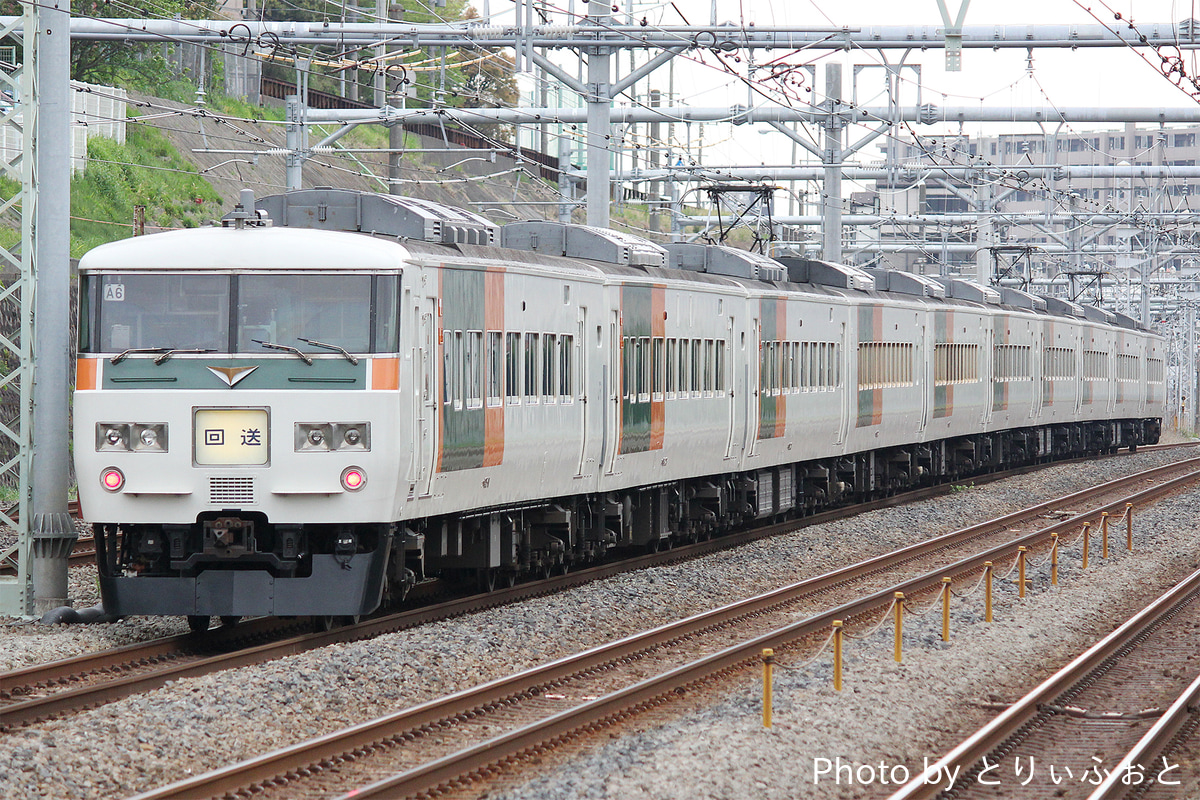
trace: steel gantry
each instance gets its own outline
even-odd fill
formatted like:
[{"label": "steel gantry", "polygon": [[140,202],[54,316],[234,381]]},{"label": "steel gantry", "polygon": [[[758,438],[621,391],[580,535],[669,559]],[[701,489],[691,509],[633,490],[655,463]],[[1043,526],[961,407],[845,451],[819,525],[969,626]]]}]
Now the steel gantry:
[{"label": "steel gantry", "polygon": [[0,124],[15,130],[6,140],[19,146],[0,154],[0,171],[21,188],[0,207],[0,214],[20,214],[20,250],[0,248],[4,285],[0,295],[0,346],[3,350],[3,371],[0,375],[0,403],[6,412],[0,424],[0,484],[15,492],[15,503],[0,513],[0,521],[16,530],[16,543],[0,554],[0,561],[15,566],[14,576],[0,576],[0,613],[23,616],[67,603],[67,558],[75,540],[75,529],[67,511],[69,440],[68,417],[69,351],[69,198],[70,160],[69,13],[64,9],[24,2],[20,24],[4,23],[4,35],[23,36],[23,64],[0,72],[0,82],[16,101],[0,118]]},{"label": "steel gantry", "polygon": [[[791,106],[752,103],[744,107],[700,108],[647,105],[614,108],[614,99],[683,53],[782,50],[822,52],[944,49],[953,63],[968,49],[1115,48],[1197,48],[1195,23],[1108,27],[1104,25],[962,25],[964,4],[953,21],[941,1],[946,26],[765,27],[718,24],[715,15],[704,25],[658,26],[623,22],[608,3],[589,0],[586,15],[558,24],[535,24],[534,0],[517,0],[516,26],[493,25],[487,21],[446,24],[376,21],[357,23],[69,18],[65,10],[23,2],[21,17],[0,17],[3,32],[26,42],[24,70],[0,78],[17,96],[16,108],[0,114],[0,122],[21,126],[21,157],[0,160],[0,172],[20,181],[22,188],[0,210],[21,213],[21,251],[0,250],[9,272],[0,303],[15,308],[0,335],[6,357],[0,390],[15,399],[19,413],[0,421],[0,435],[15,451],[0,462],[0,481],[18,488],[17,510],[0,514],[20,532],[18,544],[2,555],[19,566],[17,579],[0,578],[0,611],[26,613],[32,608],[30,554],[54,558],[73,534],[65,513],[67,346],[54,330],[67,334],[66,255],[69,169],[66,93],[65,35],[78,39],[234,45],[261,58],[283,48],[396,48],[513,49],[523,70],[535,67],[581,97],[584,108],[404,109],[382,104],[368,111],[324,111],[302,107],[303,91],[289,110],[289,184],[298,185],[304,157],[335,141],[355,124],[458,120],[466,125],[501,122],[543,126],[553,123],[585,126],[587,165],[573,176],[587,185],[588,223],[605,227],[609,221],[611,179],[627,182],[815,180],[823,183],[821,248],[826,259],[841,259],[843,225],[860,223],[843,209],[841,180],[894,180],[908,169],[892,162],[882,169],[846,163],[870,142],[904,124],[924,125],[973,122],[1088,123],[1127,122],[1200,124],[1200,109],[1074,108],[1035,109],[937,108],[921,103],[902,108],[893,92],[888,107],[862,107],[843,101],[840,65],[829,65],[822,101]],[[613,125],[702,122],[769,125],[820,159],[816,166],[732,167],[672,164],[631,172],[611,171]],[[1066,166],[1049,164],[1002,167],[973,163],[922,165],[914,169],[937,172],[940,180],[973,182],[1084,177],[1161,178],[1163,166]],[[981,265],[997,242],[991,216],[1001,195],[992,194],[975,202],[981,225],[977,243],[942,242],[942,250],[972,249]],[[309,124],[342,122],[342,130],[310,149],[305,141]],[[586,62],[578,77],[549,60],[549,51],[570,51]],[[616,53],[642,50],[646,62],[618,76]],[[45,598],[65,593],[65,568],[60,576],[44,574]],[[819,129],[818,140],[808,141],[786,125],[809,122]],[[1075,253],[1088,242],[1077,236],[1049,247]],[[1194,167],[1171,167],[1171,177],[1200,176]],[[867,129],[857,141],[846,139],[853,125]],[[34,314],[32,289],[36,274],[38,306]],[[1154,259],[1180,247],[1168,246],[1150,256]],[[1143,267],[1143,284],[1154,269]],[[1147,316],[1148,291],[1141,296]]]}]

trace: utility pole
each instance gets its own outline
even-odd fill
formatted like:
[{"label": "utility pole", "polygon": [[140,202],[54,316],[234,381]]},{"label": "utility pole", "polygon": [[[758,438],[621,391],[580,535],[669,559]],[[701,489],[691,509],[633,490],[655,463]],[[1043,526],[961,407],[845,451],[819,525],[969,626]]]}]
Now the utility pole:
[{"label": "utility pole", "polygon": [[302,189],[302,166],[307,155],[308,143],[308,133],[304,118],[305,105],[299,95],[287,95],[286,101],[286,186],[289,191]]},{"label": "utility pole", "polygon": [[[405,139],[405,132],[402,126],[397,122],[388,126],[388,193],[394,195],[402,194],[400,186],[402,150]],[[411,84],[405,83],[389,87],[388,101],[392,104],[399,104],[406,100]],[[388,51],[395,51],[395,45],[388,45]],[[403,5],[399,10],[399,15],[403,19]]]},{"label": "utility pole", "polygon": [[826,65],[826,105],[828,113],[824,128],[824,142],[823,241],[822,256],[826,261],[840,263],[842,256],[842,136],[843,124],[839,114],[842,96],[842,68],[840,64],[830,63]]},{"label": "utility pole", "polygon": [[[378,108],[382,108],[386,103],[386,59],[387,47],[381,43],[375,47],[375,68],[373,81],[374,91],[373,104]],[[376,8],[377,22],[380,28],[379,39],[380,43],[388,37],[384,32],[389,22],[388,16],[389,12],[389,0],[376,0]]]},{"label": "utility pole", "polygon": [[[660,207],[660,196],[662,189],[660,181],[651,181],[648,185],[649,230],[656,233],[661,230]],[[649,165],[652,170],[656,170],[660,167],[662,150],[660,136],[660,124],[657,120],[649,124]],[[661,107],[661,91],[654,89],[649,92],[649,105],[653,108]]]},{"label": "utility pole", "polygon": [[[587,224],[605,229],[609,226],[610,180],[610,144],[611,62],[612,50],[609,46],[596,45],[584,49],[588,56],[587,111]],[[597,38],[603,36],[611,20],[610,6],[605,2],[588,0],[588,20],[594,24]]]},{"label": "utility pole", "polygon": [[68,420],[70,271],[69,250],[70,166],[71,162],[70,13],[63,7],[42,6],[36,35],[38,99],[36,138],[36,205],[33,428],[32,482],[33,578],[36,612],[40,614],[68,603],[68,559],[78,534],[67,511],[69,440]]}]

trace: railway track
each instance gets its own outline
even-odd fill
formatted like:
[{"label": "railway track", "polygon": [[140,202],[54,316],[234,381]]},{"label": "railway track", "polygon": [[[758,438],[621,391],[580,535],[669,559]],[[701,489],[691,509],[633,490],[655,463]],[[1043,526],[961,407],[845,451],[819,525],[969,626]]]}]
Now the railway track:
[{"label": "railway track", "polygon": [[[948,491],[946,486],[937,486],[848,508],[836,509],[809,517],[731,534],[709,541],[601,565],[484,594],[475,594],[372,618],[358,624],[322,633],[300,633],[304,626],[287,620],[260,620],[231,629],[218,627],[204,637],[181,635],[0,674],[0,731],[31,724],[158,688],[166,682],[264,662],[338,643],[357,641],[570,588],[629,570],[678,562],[739,546],[745,543],[868,510],[901,504]],[[1061,516],[1070,502],[1086,502],[1089,491],[1040,505],[996,523],[945,536],[912,548],[914,558],[926,551],[948,553],[948,548],[965,546],[975,538],[1014,528],[1020,518],[1027,524],[1052,509]],[[1111,491],[1120,491],[1118,484],[1147,480],[1147,476],[1185,469],[1186,460],[1107,484]],[[443,587],[425,585],[413,591],[431,596],[448,594]],[[977,479],[976,484],[1028,471],[1031,467]],[[855,568],[834,574],[840,580],[855,576]],[[871,569],[883,570],[888,567],[882,562]]]},{"label": "railway track", "polygon": [[[896,590],[910,597],[941,587],[945,574],[959,580],[978,573],[986,562],[1010,557],[1020,547],[1034,547],[1103,513],[1158,498],[1200,478],[1200,458],[1141,473],[787,587],[634,636],[533,669],[138,796],[142,799],[255,794],[260,797],[323,796],[357,786],[351,796],[399,797],[441,792],[498,774],[509,765],[578,739],[756,663],[763,648],[795,648],[815,639],[822,642],[834,619],[861,623],[889,606]],[[1013,534],[1014,527],[1061,515],[1066,508],[1075,509],[1066,517],[1029,533]],[[974,553],[948,562],[948,552],[974,541]],[[887,578],[882,589],[847,584]],[[898,581],[888,570],[925,571]],[[805,610],[803,602],[819,603],[820,611]],[[831,608],[839,594],[853,597]]]},{"label": "railway track", "polygon": [[[1167,790],[1183,776],[1168,756],[1178,737],[1192,734],[1198,722],[1196,704],[1200,696],[1200,667],[1187,666],[1195,658],[1195,631],[1200,625],[1200,573],[1191,574],[949,752],[917,778],[891,796],[890,800],[916,800],[920,798],[1078,798],[1110,800]],[[959,776],[948,789],[946,774]]]}]

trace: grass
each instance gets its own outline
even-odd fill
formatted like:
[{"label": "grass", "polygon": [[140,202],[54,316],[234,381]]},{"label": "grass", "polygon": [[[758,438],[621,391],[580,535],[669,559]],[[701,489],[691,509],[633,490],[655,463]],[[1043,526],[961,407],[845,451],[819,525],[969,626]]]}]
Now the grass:
[{"label": "grass", "polygon": [[161,133],[147,126],[129,126],[125,144],[101,137],[92,138],[88,144],[89,163],[84,173],[73,177],[71,187],[71,255],[77,258],[97,245],[130,236],[135,206],[144,205],[147,226],[168,228],[194,227],[221,213],[221,198],[212,187]]}]

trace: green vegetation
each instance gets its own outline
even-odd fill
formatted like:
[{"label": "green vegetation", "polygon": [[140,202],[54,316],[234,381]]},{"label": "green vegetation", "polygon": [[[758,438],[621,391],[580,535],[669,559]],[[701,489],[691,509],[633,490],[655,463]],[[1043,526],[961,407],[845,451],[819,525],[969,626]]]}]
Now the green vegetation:
[{"label": "green vegetation", "polygon": [[130,236],[136,205],[146,206],[146,225],[156,227],[195,227],[209,219],[221,216],[220,197],[160,132],[147,126],[133,125],[128,127],[126,144],[122,145],[112,140],[98,137],[88,141],[89,162],[86,171],[72,178],[71,195],[72,200],[71,257],[78,257],[94,246]]}]

